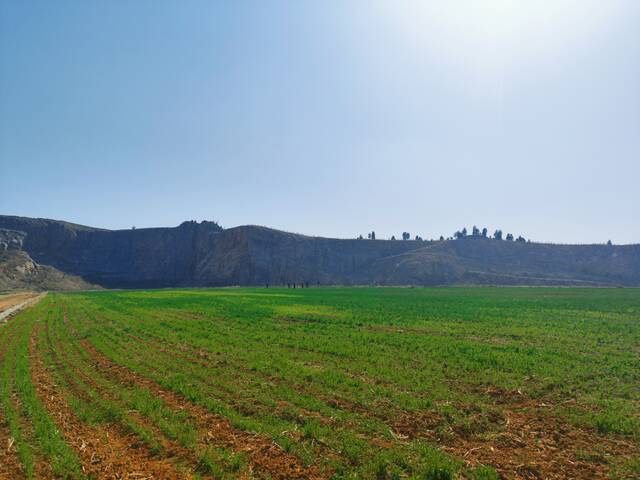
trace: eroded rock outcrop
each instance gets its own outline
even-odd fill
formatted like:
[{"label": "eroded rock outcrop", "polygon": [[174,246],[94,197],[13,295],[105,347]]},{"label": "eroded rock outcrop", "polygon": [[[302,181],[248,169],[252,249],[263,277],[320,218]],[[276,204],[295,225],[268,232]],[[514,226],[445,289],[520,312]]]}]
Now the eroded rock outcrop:
[{"label": "eroded rock outcrop", "polygon": [[65,273],[52,267],[36,263],[23,248],[24,242],[27,235],[23,232],[4,229],[0,229],[0,291],[10,291],[23,290],[34,291],[57,290],[84,290],[96,288],[78,276]]},{"label": "eroded rock outcrop", "polygon": [[0,216],[0,228],[23,232],[22,247],[38,264],[52,266],[64,272],[77,275],[89,282],[107,287],[134,288],[281,284],[291,283],[409,285],[490,284],[582,285],[640,285],[640,245],[557,245],[501,241],[475,237],[440,242],[334,239],[299,235],[258,226],[243,226],[224,230],[214,222],[186,222],[177,227],[122,230],[111,231],[46,219]]}]

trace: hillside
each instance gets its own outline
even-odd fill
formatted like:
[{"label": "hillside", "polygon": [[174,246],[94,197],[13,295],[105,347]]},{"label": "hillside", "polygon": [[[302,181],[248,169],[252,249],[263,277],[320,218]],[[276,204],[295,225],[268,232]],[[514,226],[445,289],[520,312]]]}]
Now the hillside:
[{"label": "hillside", "polygon": [[500,241],[479,237],[467,237],[460,240],[437,242],[405,254],[383,259],[373,265],[370,271],[370,277],[374,283],[392,285],[402,283],[425,285],[452,284],[498,284],[531,285],[640,285],[640,245],[613,246],[601,245],[558,245]]},{"label": "hillside", "polygon": [[62,272],[50,266],[40,265],[32,260],[28,253],[22,250],[22,244],[24,237],[24,233],[0,229],[0,291],[18,291],[25,290],[34,291],[57,290],[87,290],[95,287],[77,276]]},{"label": "hillside", "polygon": [[457,284],[556,285],[640,285],[640,245],[617,246],[597,245],[557,245],[500,241],[477,237],[438,242],[338,239],[305,236],[258,226],[242,226],[224,230],[214,222],[185,222],[178,227],[122,230],[104,230],[53,220],[6,216],[0,216],[0,227],[24,232],[23,249],[37,263],[51,266],[63,272],[79,276],[88,282],[107,287],[133,288],[283,284],[290,283],[328,284],[435,285]]}]

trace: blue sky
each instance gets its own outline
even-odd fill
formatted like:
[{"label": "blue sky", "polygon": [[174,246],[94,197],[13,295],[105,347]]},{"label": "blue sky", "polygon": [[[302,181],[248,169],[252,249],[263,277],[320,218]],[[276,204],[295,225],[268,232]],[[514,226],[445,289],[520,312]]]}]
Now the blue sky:
[{"label": "blue sky", "polygon": [[188,219],[217,219],[225,226],[260,224],[303,233],[350,238],[374,229],[381,238],[407,230],[430,239],[475,224],[508,231],[541,241],[638,243],[640,234],[640,1],[573,0],[517,2],[499,0],[447,2],[405,1],[109,1],[44,1],[6,0],[0,4],[0,213],[55,218],[107,228],[171,226]]}]

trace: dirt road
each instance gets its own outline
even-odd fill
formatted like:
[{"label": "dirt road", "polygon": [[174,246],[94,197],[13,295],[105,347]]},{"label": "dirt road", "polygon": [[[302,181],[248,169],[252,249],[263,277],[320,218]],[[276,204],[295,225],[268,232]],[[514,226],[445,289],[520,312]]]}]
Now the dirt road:
[{"label": "dirt road", "polygon": [[46,292],[38,294],[36,293],[28,293],[12,294],[0,297],[0,324],[4,323],[8,317],[22,309],[31,305],[43,298],[46,294]]}]

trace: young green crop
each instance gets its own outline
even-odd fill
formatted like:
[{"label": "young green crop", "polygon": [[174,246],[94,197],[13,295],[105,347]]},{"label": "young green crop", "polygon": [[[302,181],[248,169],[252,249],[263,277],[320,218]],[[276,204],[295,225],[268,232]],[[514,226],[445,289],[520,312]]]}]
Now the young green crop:
[{"label": "young green crop", "polygon": [[[12,433],[15,437],[20,458],[27,478],[32,478],[35,474],[33,450],[49,460],[52,473],[60,478],[71,479],[85,478],[76,455],[62,437],[54,421],[38,398],[31,376],[29,348],[29,344],[34,326],[46,313],[45,306],[41,304],[21,315],[21,320],[11,325],[15,332],[4,358],[2,388],[2,405]],[[27,443],[24,426],[28,426],[31,443]]]},{"label": "young green crop", "polygon": [[[47,308],[46,330],[40,329],[39,345],[59,380],[76,393],[68,401],[86,422],[122,422],[150,445],[176,442],[199,458],[200,473],[231,478],[250,471],[250,460],[232,449],[202,450],[192,421],[138,384],[123,384],[97,366],[86,348],[88,344],[108,360],[231,422],[233,428],[266,437],[302,462],[333,478],[447,478],[490,479],[498,477],[491,467],[469,468],[460,455],[445,454],[440,447],[455,445],[462,438],[497,438],[505,428],[507,406],[494,396],[511,394],[529,399],[531,405],[555,405],[553,412],[564,420],[607,436],[624,436],[633,444],[640,442],[640,361],[640,290],[628,289],[520,288],[360,288],[260,289],[232,289],[99,292],[49,295],[40,308]],[[28,384],[20,388],[11,379],[16,349],[25,349],[24,341],[11,341],[1,370],[3,385],[29,396]],[[28,338],[33,316],[20,314],[12,327],[16,339]],[[12,403],[0,392],[10,426],[20,439],[20,423],[11,422]],[[636,464],[613,458],[610,465],[622,465],[620,479]],[[27,464],[31,443],[23,438],[17,443]],[[27,376],[24,364],[16,374]]]}]

